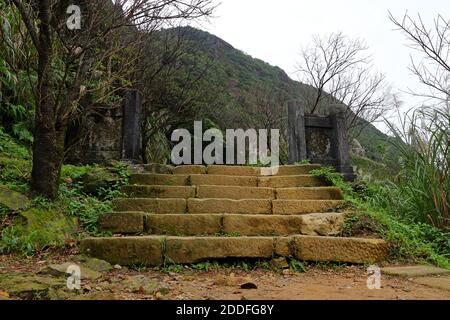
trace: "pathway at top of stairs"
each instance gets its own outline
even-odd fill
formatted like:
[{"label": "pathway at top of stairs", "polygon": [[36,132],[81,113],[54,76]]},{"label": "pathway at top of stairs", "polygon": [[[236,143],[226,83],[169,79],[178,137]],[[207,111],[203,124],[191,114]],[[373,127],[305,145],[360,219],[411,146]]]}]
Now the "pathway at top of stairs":
[{"label": "pathway at top of stairs", "polygon": [[114,212],[102,217],[100,222],[102,230],[114,232],[115,236],[108,238],[90,238],[82,240],[81,247],[83,252],[108,261],[125,265],[138,263],[155,266],[164,263],[192,263],[210,259],[243,258],[269,258],[277,256],[293,257],[301,260],[318,261],[331,261],[355,263],[368,263],[384,260],[388,245],[382,240],[339,237],[346,219],[351,213],[346,211],[341,190],[325,183],[309,173],[320,165],[303,165],[281,166],[275,176],[262,176],[261,168],[242,166],[201,166],[197,165],[174,167],[154,164],[135,168],[136,173],[131,176],[130,185],[123,188],[123,192],[130,197],[114,200]]}]

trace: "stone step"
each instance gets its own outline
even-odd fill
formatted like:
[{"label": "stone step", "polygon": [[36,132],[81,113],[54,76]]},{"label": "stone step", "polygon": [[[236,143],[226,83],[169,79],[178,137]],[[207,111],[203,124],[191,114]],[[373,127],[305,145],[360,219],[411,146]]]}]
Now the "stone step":
[{"label": "stone step", "polygon": [[[158,174],[174,174],[178,175],[203,174],[225,175],[242,176],[260,176],[262,173],[262,168],[260,167],[243,166],[235,165],[212,165],[208,166],[202,165],[186,165],[176,166],[156,164],[148,164],[144,165],[141,165],[142,170],[138,170],[138,172],[142,172]],[[313,170],[322,167],[318,164],[304,164],[302,165],[285,165],[279,166],[276,175],[299,175],[308,174]]]},{"label": "stone step", "polygon": [[81,240],[80,245],[81,252],[109,262],[113,264],[127,265],[140,264],[151,266],[156,266],[166,263],[195,263],[206,260],[232,258],[271,258],[275,256],[295,257],[296,259],[308,261],[331,261],[351,263],[372,263],[381,261],[386,257],[387,245],[383,240],[373,239],[307,236],[273,237],[192,237],[137,236],[133,237],[120,237],[88,238]]},{"label": "stone step", "polygon": [[346,202],[341,200],[281,200],[259,199],[244,199],[238,200],[228,199],[206,198],[202,199],[196,198],[190,198],[186,199],[180,198],[124,198],[113,200],[113,206],[115,211],[136,211],[160,214],[174,213],[209,214],[219,213],[234,214],[266,214],[289,215],[334,211]]},{"label": "stone step", "polygon": [[333,187],[311,187],[279,188],[249,187],[227,186],[177,186],[151,185],[130,185],[122,187],[122,192],[133,198],[181,198],[185,199],[190,198],[205,198],[228,199],[240,200],[241,199],[273,199],[296,200],[340,200],[344,198],[342,192],[339,188]]},{"label": "stone step", "polygon": [[184,175],[162,174],[152,174],[145,173],[141,174],[132,174],[130,178],[130,185],[164,185],[181,186],[185,186],[189,185],[189,175]]},{"label": "stone step", "polygon": [[247,199],[275,199],[275,189],[271,188],[247,187],[225,186],[197,186],[197,197],[200,198],[232,199],[236,200]]},{"label": "stone step", "polygon": [[230,186],[253,187],[287,188],[294,187],[310,187],[327,186],[322,180],[311,175],[298,175],[276,176],[269,177],[247,176],[224,175],[206,174],[194,174],[190,175],[178,174],[141,174],[133,174],[130,179],[130,185],[156,185],[179,186],[191,186],[214,185]]},{"label": "stone step", "polygon": [[241,176],[259,176],[260,174],[260,168],[247,166],[239,166],[219,165],[211,165],[207,167],[207,173],[211,175],[220,175]]},{"label": "stone step", "polygon": [[139,212],[114,212],[101,217],[100,226],[103,231],[110,231],[116,234],[153,234],[179,236],[212,235],[223,233],[228,234],[251,236],[284,236],[297,234],[310,235],[322,235],[327,236],[339,234],[342,230],[347,213],[316,213],[299,216],[275,215],[250,215],[228,214],[168,214],[162,215]]},{"label": "stone step", "polygon": [[223,199],[188,199],[187,202],[188,213],[196,214],[201,213],[209,214],[214,213],[241,214],[271,214],[272,208],[271,200],[259,199],[245,199],[241,200]]},{"label": "stone step", "polygon": [[176,174],[181,174],[185,175],[188,174],[188,175],[195,174],[206,174],[207,170],[207,168],[206,166],[198,165],[184,165],[182,166],[178,166],[174,168],[173,173]]},{"label": "stone step", "polygon": [[194,186],[174,186],[152,185],[153,186],[145,185],[131,185],[122,187],[122,192],[133,198],[181,198],[185,199],[190,198],[195,198],[197,193],[197,188]]},{"label": "stone step", "polygon": [[231,200],[233,199],[187,199],[187,212],[194,214],[197,213],[216,213],[239,214],[268,214],[289,215],[322,212],[335,210],[339,206],[345,203],[340,200],[277,200],[255,199]]},{"label": "stone step", "polygon": [[162,199],[140,198],[120,198],[113,200],[113,207],[115,211],[125,212],[129,211],[134,212],[136,211],[160,214],[175,213],[185,213],[187,210],[187,200],[179,198],[173,199],[174,198]]},{"label": "stone step", "polygon": [[214,185],[219,186],[231,186],[252,187],[258,187],[258,177],[254,176],[243,176],[221,175],[212,175],[208,174],[206,175],[190,175],[190,181],[191,185],[196,186]]},{"label": "stone step", "polygon": [[278,170],[277,176],[302,175],[309,174],[310,174],[312,170],[318,169],[322,166],[318,164],[306,164],[304,165],[288,165],[280,166]]},{"label": "stone step", "polygon": [[295,187],[313,187],[326,186],[327,184],[322,180],[318,178],[311,175],[298,175],[292,176],[286,176],[261,177],[258,178],[258,187],[286,188]]},{"label": "stone step", "polygon": [[290,215],[320,212],[335,211],[338,207],[344,204],[345,202],[341,200],[272,200],[272,213],[280,215]]},{"label": "stone step", "polygon": [[343,200],[343,193],[339,188],[335,187],[296,187],[292,188],[276,188],[276,199],[293,200]]}]

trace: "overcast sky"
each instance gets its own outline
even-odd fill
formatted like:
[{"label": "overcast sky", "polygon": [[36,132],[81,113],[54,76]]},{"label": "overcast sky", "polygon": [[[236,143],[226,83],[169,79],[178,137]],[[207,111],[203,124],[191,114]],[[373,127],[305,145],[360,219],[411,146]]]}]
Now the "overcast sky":
[{"label": "overcast sky", "polygon": [[[365,40],[373,54],[375,66],[385,74],[395,90],[418,89],[417,82],[407,69],[411,50],[405,46],[405,37],[398,31],[394,31],[394,27],[388,18],[388,9],[400,20],[407,10],[412,16],[420,13],[425,22],[431,24],[438,13],[447,18],[450,18],[450,0],[337,0],[222,0],[222,1],[210,23],[202,24],[200,27],[218,36],[237,48],[252,56],[284,69],[296,81],[295,66],[299,59],[299,53],[302,46],[309,43],[313,34],[328,34],[332,32],[341,31],[351,37],[358,37]],[[408,106],[418,103],[404,94],[403,99]]]}]

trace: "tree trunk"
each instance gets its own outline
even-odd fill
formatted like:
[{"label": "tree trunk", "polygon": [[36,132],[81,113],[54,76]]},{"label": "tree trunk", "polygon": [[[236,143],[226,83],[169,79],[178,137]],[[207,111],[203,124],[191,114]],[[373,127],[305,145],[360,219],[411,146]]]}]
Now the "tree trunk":
[{"label": "tree trunk", "polygon": [[55,199],[57,197],[61,167],[64,155],[64,139],[65,129],[57,129],[56,124],[57,117],[55,101],[53,89],[52,56],[52,38],[50,22],[50,10],[48,1],[44,0],[39,0],[39,16],[40,20],[39,31],[38,62],[38,100],[36,114],[36,119],[33,150],[33,165],[31,177],[31,192],[51,199]]}]

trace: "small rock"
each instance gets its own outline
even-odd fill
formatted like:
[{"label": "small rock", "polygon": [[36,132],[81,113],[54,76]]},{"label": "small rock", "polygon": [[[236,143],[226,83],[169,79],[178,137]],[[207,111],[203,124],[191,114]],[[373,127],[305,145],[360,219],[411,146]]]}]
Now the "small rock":
[{"label": "small rock", "polygon": [[258,288],[257,285],[251,282],[248,282],[243,284],[239,287],[242,289],[256,289]]},{"label": "small rock", "polygon": [[4,185],[0,185],[0,204],[4,206],[13,211],[17,211],[26,208],[29,204],[30,202],[28,198],[20,193],[11,190],[5,186]]},{"label": "small rock", "polygon": [[272,268],[279,269],[287,269],[289,268],[289,264],[286,259],[287,258],[281,257],[277,258],[275,258],[270,261],[270,265]]},{"label": "small rock", "polygon": [[[44,268],[38,273],[43,274],[50,275],[58,277],[65,277],[72,274],[68,272],[70,266],[75,266],[78,264],[70,262],[68,262],[61,264],[51,264]],[[86,279],[93,280],[97,279],[101,277],[100,273],[96,271],[81,265],[80,267],[81,275],[81,279]]]},{"label": "small rock", "polygon": [[9,273],[7,274],[0,274],[0,283],[2,290],[12,297],[17,297],[28,300],[50,298],[50,290],[64,288],[67,282],[50,277],[32,275],[28,274]]},{"label": "small rock", "polygon": [[138,292],[142,294],[148,295],[152,295],[158,292],[164,295],[169,293],[170,289],[169,287],[154,280],[153,279],[149,279],[142,275],[133,276],[128,279],[123,281],[123,285],[132,292]]},{"label": "small rock", "polygon": [[115,266],[114,264],[114,269],[119,270],[123,268],[119,265],[117,264],[116,264]]},{"label": "small rock", "polygon": [[92,270],[99,272],[107,272],[112,270],[113,268],[111,264],[106,261],[95,258],[87,257],[82,255],[80,256],[75,257],[75,261],[79,262],[84,266]]}]

